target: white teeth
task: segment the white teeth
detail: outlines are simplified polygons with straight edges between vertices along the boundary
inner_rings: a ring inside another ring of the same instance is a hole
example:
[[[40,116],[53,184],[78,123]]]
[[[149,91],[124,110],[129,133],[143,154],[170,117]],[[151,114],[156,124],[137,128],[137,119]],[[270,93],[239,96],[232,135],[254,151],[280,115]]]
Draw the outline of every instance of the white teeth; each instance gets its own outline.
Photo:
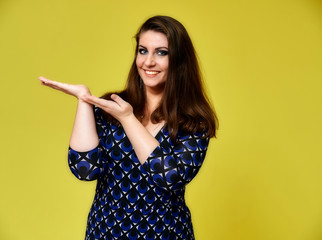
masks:
[[[146,73],[151,75],[155,75],[159,72],[151,71],[145,71]]]

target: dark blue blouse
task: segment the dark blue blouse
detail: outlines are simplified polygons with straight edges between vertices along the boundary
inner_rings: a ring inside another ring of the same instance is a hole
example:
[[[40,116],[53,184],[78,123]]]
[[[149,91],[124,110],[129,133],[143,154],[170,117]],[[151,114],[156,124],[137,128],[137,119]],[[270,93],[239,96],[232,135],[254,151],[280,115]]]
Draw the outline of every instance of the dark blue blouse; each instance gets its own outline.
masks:
[[[87,152],[79,152],[69,148],[68,160],[71,171],[77,178],[88,181],[97,180],[95,197],[89,213],[86,232],[86,239],[190,239],[194,239],[190,212],[184,201],[185,185],[192,180],[199,170],[203,162],[210,138],[205,138],[203,133],[187,134],[178,132],[178,140],[176,144],[172,143],[166,126],[159,131],[155,138],[159,141],[160,145],[154,150],[143,165],[139,162],[130,142],[121,126],[115,126],[104,119],[100,108],[94,107],[97,132],[99,137],[99,146]]]

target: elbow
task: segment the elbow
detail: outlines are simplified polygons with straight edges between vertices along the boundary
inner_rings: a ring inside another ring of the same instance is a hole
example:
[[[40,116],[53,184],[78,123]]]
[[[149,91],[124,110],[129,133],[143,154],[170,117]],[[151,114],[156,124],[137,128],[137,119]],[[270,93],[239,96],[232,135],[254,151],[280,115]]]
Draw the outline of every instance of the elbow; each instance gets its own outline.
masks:
[[[101,156],[100,152],[98,148],[96,148],[88,152],[78,152],[70,148],[69,147],[68,157],[68,161],[69,167],[71,171],[77,178],[81,180],[88,181],[96,180],[99,176],[102,168],[101,167]]]
[[[199,170],[200,166],[194,167],[188,166],[190,167],[184,167],[184,165],[179,163],[176,167],[169,170],[162,169],[162,171],[154,172],[150,175],[154,183],[159,187],[160,187],[165,190],[170,191],[174,191],[185,188],[186,185],[195,177]]]
[[[100,168],[90,169],[85,166],[80,166],[74,167],[76,166],[69,165],[71,171],[79,180],[86,181],[90,181],[97,180],[100,174]]]

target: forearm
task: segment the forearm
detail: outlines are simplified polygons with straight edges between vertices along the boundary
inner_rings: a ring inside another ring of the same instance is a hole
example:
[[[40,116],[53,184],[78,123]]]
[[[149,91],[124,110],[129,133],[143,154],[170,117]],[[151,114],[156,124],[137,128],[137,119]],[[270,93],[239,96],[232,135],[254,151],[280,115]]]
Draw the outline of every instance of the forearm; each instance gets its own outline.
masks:
[[[132,106],[117,95],[112,93],[111,100],[107,100],[92,96],[87,95],[81,98],[87,102],[96,105],[104,111],[110,114],[118,120],[119,120],[126,134],[130,141],[139,160],[143,165],[148,157],[152,152],[159,144],[159,143],[150,133],[140,122],[135,116],[133,112]]]
[[[133,114],[121,121],[121,123],[123,128],[132,145],[135,152],[141,164],[144,164],[146,160],[148,157],[152,152],[159,144],[159,143],[150,133]]]
[[[75,119],[73,128],[70,140],[70,147],[77,151],[83,152],[91,150],[97,146],[99,142],[98,136],[97,134],[93,108],[92,104],[87,103],[81,100],[78,100],[78,104]]]

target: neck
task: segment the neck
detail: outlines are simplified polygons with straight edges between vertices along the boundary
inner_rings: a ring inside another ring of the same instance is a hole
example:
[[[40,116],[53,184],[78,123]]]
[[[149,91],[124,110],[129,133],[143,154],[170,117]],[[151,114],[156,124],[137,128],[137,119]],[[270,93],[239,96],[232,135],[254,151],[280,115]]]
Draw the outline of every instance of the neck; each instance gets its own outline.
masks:
[[[146,101],[145,114],[144,114],[149,120],[152,113],[159,105],[163,95],[163,91],[151,91],[151,89],[146,89]]]

